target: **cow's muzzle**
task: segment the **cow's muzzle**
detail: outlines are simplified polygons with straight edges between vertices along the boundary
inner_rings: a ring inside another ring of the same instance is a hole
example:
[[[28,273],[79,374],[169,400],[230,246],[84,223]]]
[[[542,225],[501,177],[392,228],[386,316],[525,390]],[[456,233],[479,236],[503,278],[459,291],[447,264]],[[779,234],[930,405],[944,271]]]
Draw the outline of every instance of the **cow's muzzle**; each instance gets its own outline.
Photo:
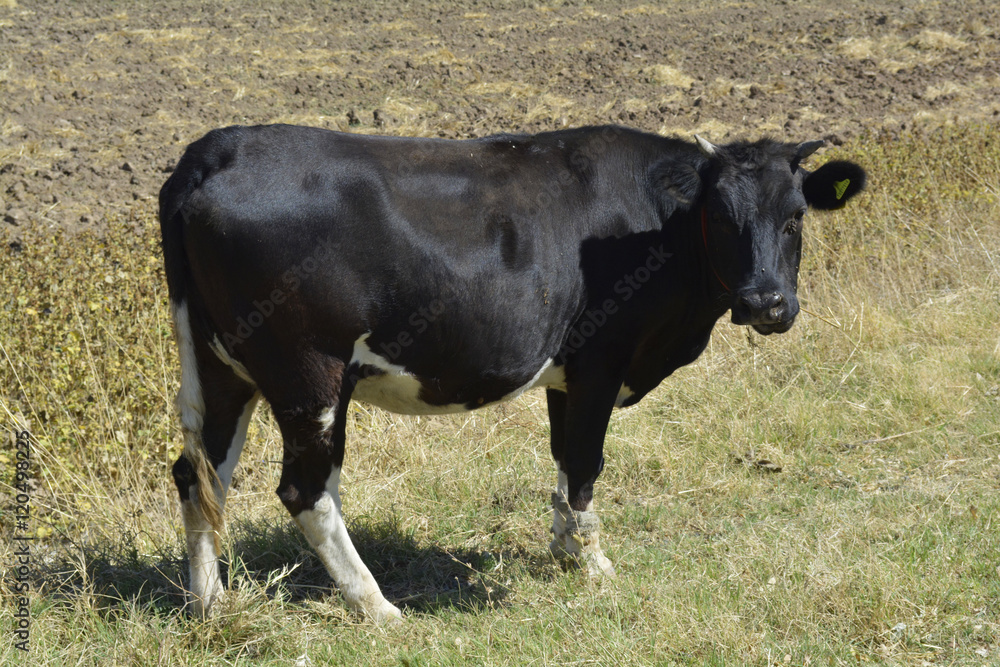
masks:
[[[794,296],[788,297],[777,291],[744,291],[737,294],[732,309],[732,323],[739,325],[750,325],[759,333],[763,335],[769,335],[773,333],[783,333],[789,330],[792,326],[799,310],[797,300]]]

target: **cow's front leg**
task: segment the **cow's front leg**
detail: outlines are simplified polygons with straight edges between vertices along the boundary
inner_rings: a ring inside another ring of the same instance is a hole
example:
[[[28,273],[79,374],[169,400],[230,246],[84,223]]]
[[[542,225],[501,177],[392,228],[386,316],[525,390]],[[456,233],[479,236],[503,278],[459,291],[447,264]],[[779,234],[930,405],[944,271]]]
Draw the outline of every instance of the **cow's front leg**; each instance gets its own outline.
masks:
[[[603,441],[614,399],[613,392],[607,405],[601,399],[606,391],[596,395],[586,394],[579,399],[556,390],[548,390],[547,395],[551,429],[551,443],[552,453],[558,467],[557,485],[552,497],[554,537],[549,549],[556,558],[577,564],[592,576],[615,576],[615,571],[610,561],[604,554],[600,545],[600,520],[593,506],[594,484],[603,467]]]
[[[577,510],[573,508],[566,490],[567,476],[561,470],[556,490],[552,496],[554,538],[550,544],[550,551],[557,558],[574,562],[593,576],[599,575],[613,577],[616,573],[611,562],[604,554],[600,544],[600,522],[598,514],[593,510],[593,500],[589,502],[584,510]]]

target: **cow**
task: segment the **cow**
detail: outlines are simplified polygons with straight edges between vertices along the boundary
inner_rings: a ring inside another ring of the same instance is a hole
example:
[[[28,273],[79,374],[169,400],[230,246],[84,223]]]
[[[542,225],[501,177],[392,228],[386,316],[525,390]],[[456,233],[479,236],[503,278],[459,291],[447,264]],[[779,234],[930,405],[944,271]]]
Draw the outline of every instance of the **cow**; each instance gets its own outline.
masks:
[[[456,413],[506,401],[533,387],[545,388],[557,479],[554,493],[551,553],[597,577],[615,574],[601,547],[593,487],[604,466],[603,442],[612,409],[634,405],[675,370],[698,359],[723,314],[766,335],[788,331],[800,311],[796,291],[806,209],[839,209],[863,189],[866,177],[862,166],[834,160],[809,173],[801,163],[824,142],[785,143],[770,139],[716,145],[697,135],[694,142],[615,126],[577,128],[530,135],[505,134],[467,140],[366,136],[298,126],[272,125],[215,129],[189,146],[160,192],[159,211],[165,268],[181,368],[178,404],[185,447],[171,471],[179,493],[189,558],[191,611],[206,616],[223,593],[216,556],[226,496],[258,398],[266,399],[281,430],[284,456],[277,494],[324,564],[349,607],[380,623],[401,618],[359,556],[346,530],[339,492],[348,405],[352,398],[404,414]]]

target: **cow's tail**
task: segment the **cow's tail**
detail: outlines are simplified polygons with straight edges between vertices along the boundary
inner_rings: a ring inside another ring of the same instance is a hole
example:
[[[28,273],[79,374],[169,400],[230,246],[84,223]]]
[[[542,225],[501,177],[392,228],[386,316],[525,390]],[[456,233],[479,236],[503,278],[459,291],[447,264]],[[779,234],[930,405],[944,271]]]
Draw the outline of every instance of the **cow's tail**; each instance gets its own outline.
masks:
[[[224,527],[223,512],[216,489],[221,489],[221,483],[214,467],[210,462],[201,437],[205,408],[195,351],[195,337],[205,333],[204,318],[198,310],[199,302],[184,245],[185,225],[206,214],[190,201],[198,187],[212,174],[225,167],[232,155],[232,139],[238,128],[214,131],[189,146],[172,174],[161,189],[159,197],[159,218],[167,284],[182,370],[181,386],[177,399],[185,440],[182,457],[186,459],[195,477],[198,506],[214,534],[216,552],[219,552],[219,537]]]
[[[186,301],[191,284],[189,265],[184,251],[183,234],[186,220],[199,218],[205,214],[192,199],[192,195],[209,177],[225,168],[233,159],[239,137],[245,128],[239,126],[214,130],[189,146],[159,193],[159,217],[168,290],[171,302],[175,304]]]
[[[221,482],[214,467],[210,464],[199,434],[194,437],[186,437],[183,454],[193,466],[197,481],[197,503],[204,517],[212,531],[215,550],[217,554],[221,552],[220,537],[225,529],[224,514],[216,489],[221,489]],[[193,442],[193,446],[188,445]]]

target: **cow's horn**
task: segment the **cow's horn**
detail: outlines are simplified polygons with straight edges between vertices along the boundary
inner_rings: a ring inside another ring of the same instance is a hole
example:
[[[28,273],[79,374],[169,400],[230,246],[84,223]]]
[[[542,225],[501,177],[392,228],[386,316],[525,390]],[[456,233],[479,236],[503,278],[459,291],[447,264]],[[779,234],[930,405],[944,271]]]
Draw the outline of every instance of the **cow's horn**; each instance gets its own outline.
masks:
[[[717,147],[710,142],[699,135],[695,134],[696,139],[700,150],[706,157],[711,157],[715,155],[717,151]]]
[[[825,141],[821,140],[805,142],[799,144],[796,149],[795,156],[797,159],[802,160],[809,156],[818,149],[825,145]]]

